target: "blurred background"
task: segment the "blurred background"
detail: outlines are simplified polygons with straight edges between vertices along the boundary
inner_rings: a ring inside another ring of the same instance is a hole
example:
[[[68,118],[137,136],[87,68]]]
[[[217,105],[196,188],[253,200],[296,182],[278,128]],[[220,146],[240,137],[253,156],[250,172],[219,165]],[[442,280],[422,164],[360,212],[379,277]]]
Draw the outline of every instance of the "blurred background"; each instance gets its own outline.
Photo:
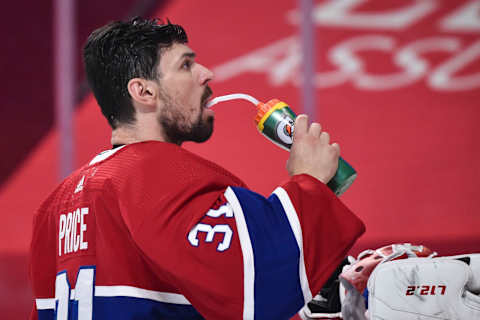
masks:
[[[307,113],[322,125],[341,146],[342,156],[358,171],[358,178],[341,199],[366,223],[367,231],[353,248],[351,254],[397,242],[424,244],[443,255],[480,251],[480,0],[318,0],[236,1],[136,0],[31,1],[20,0],[4,2],[1,33],[2,58],[0,62],[2,99],[0,123],[0,211],[3,227],[0,236],[0,310],[2,319],[26,319],[33,303],[28,277],[28,253],[33,213],[66,173],[88,162],[95,154],[110,147],[110,130],[86,85],[81,58],[81,49],[89,33],[107,22],[137,15],[162,18],[184,26],[200,63],[211,68],[217,76],[211,85],[215,96],[231,93],[247,93],[263,101],[277,98],[288,103],[296,113]],[[247,101],[230,101],[215,106],[216,118],[214,135],[206,144],[188,144],[184,147],[229,169],[260,194],[269,195],[287,176],[284,165],[289,155],[260,135],[254,125],[255,110]]]

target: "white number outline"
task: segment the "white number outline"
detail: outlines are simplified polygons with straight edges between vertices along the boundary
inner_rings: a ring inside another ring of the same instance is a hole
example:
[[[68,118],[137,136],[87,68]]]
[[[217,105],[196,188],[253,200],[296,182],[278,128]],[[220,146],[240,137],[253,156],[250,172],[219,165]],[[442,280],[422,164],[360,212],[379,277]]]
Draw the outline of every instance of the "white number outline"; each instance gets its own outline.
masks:
[[[190,244],[195,247],[199,246],[198,232],[202,232],[207,233],[205,240],[205,242],[209,243],[213,242],[216,233],[223,233],[224,235],[223,239],[217,246],[216,251],[223,252],[229,249],[230,247],[233,236],[233,231],[228,224],[218,224],[213,226],[208,224],[198,223],[190,231],[187,237]],[[207,212],[206,216],[214,218],[220,218],[223,214],[227,218],[234,218],[233,209],[228,202],[217,209],[211,209]]]

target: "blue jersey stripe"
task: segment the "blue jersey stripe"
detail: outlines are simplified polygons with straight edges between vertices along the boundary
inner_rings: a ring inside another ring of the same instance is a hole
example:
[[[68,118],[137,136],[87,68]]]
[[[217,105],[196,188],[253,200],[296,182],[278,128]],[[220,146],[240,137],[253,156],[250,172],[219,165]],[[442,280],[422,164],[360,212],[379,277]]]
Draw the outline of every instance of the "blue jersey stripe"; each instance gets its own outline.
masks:
[[[43,310],[38,310],[38,320],[54,320],[55,315],[54,313],[54,309],[41,309]]]
[[[295,237],[280,201],[276,195],[272,195],[267,199],[244,188],[232,187],[243,210],[254,254],[255,280],[254,292],[255,298],[255,319],[282,319],[279,315],[287,315],[286,320],[294,315],[304,304],[304,300],[299,278],[299,262],[300,252]]]
[[[94,319],[140,320],[163,319],[195,320],[200,319],[205,319],[190,305],[173,304],[155,301],[147,299],[128,297],[94,297]]]
[[[192,320],[198,320],[205,319],[190,305],[177,304],[161,302],[148,299],[129,297],[94,297],[93,306],[93,319],[140,320],[165,319]],[[54,309],[37,310],[39,320],[55,320],[56,317]],[[70,299],[69,306],[69,319],[77,319],[78,309],[78,302]]]

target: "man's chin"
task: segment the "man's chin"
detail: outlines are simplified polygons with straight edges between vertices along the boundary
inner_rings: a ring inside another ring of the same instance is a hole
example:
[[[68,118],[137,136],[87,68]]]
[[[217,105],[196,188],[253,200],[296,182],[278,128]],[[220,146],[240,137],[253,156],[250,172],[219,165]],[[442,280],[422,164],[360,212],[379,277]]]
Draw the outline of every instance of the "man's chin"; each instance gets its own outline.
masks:
[[[199,143],[203,143],[209,140],[211,136],[211,133],[210,135],[196,138],[191,140],[192,142]]]
[[[193,127],[188,140],[194,142],[201,143],[206,141],[210,138],[213,133],[213,128],[214,118],[213,116],[209,116],[205,117],[205,114],[203,114],[204,120],[200,122],[199,122]]]

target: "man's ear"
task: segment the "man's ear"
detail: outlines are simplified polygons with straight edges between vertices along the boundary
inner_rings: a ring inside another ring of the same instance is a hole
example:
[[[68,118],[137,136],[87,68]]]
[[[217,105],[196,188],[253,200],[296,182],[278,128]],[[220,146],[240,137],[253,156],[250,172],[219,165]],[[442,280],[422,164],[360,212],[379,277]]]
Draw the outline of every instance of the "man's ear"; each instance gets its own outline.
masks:
[[[157,89],[152,81],[140,78],[132,78],[128,83],[127,88],[129,93],[133,100],[139,104],[139,105],[144,106],[150,109],[150,107],[154,108],[156,105],[156,91]]]

